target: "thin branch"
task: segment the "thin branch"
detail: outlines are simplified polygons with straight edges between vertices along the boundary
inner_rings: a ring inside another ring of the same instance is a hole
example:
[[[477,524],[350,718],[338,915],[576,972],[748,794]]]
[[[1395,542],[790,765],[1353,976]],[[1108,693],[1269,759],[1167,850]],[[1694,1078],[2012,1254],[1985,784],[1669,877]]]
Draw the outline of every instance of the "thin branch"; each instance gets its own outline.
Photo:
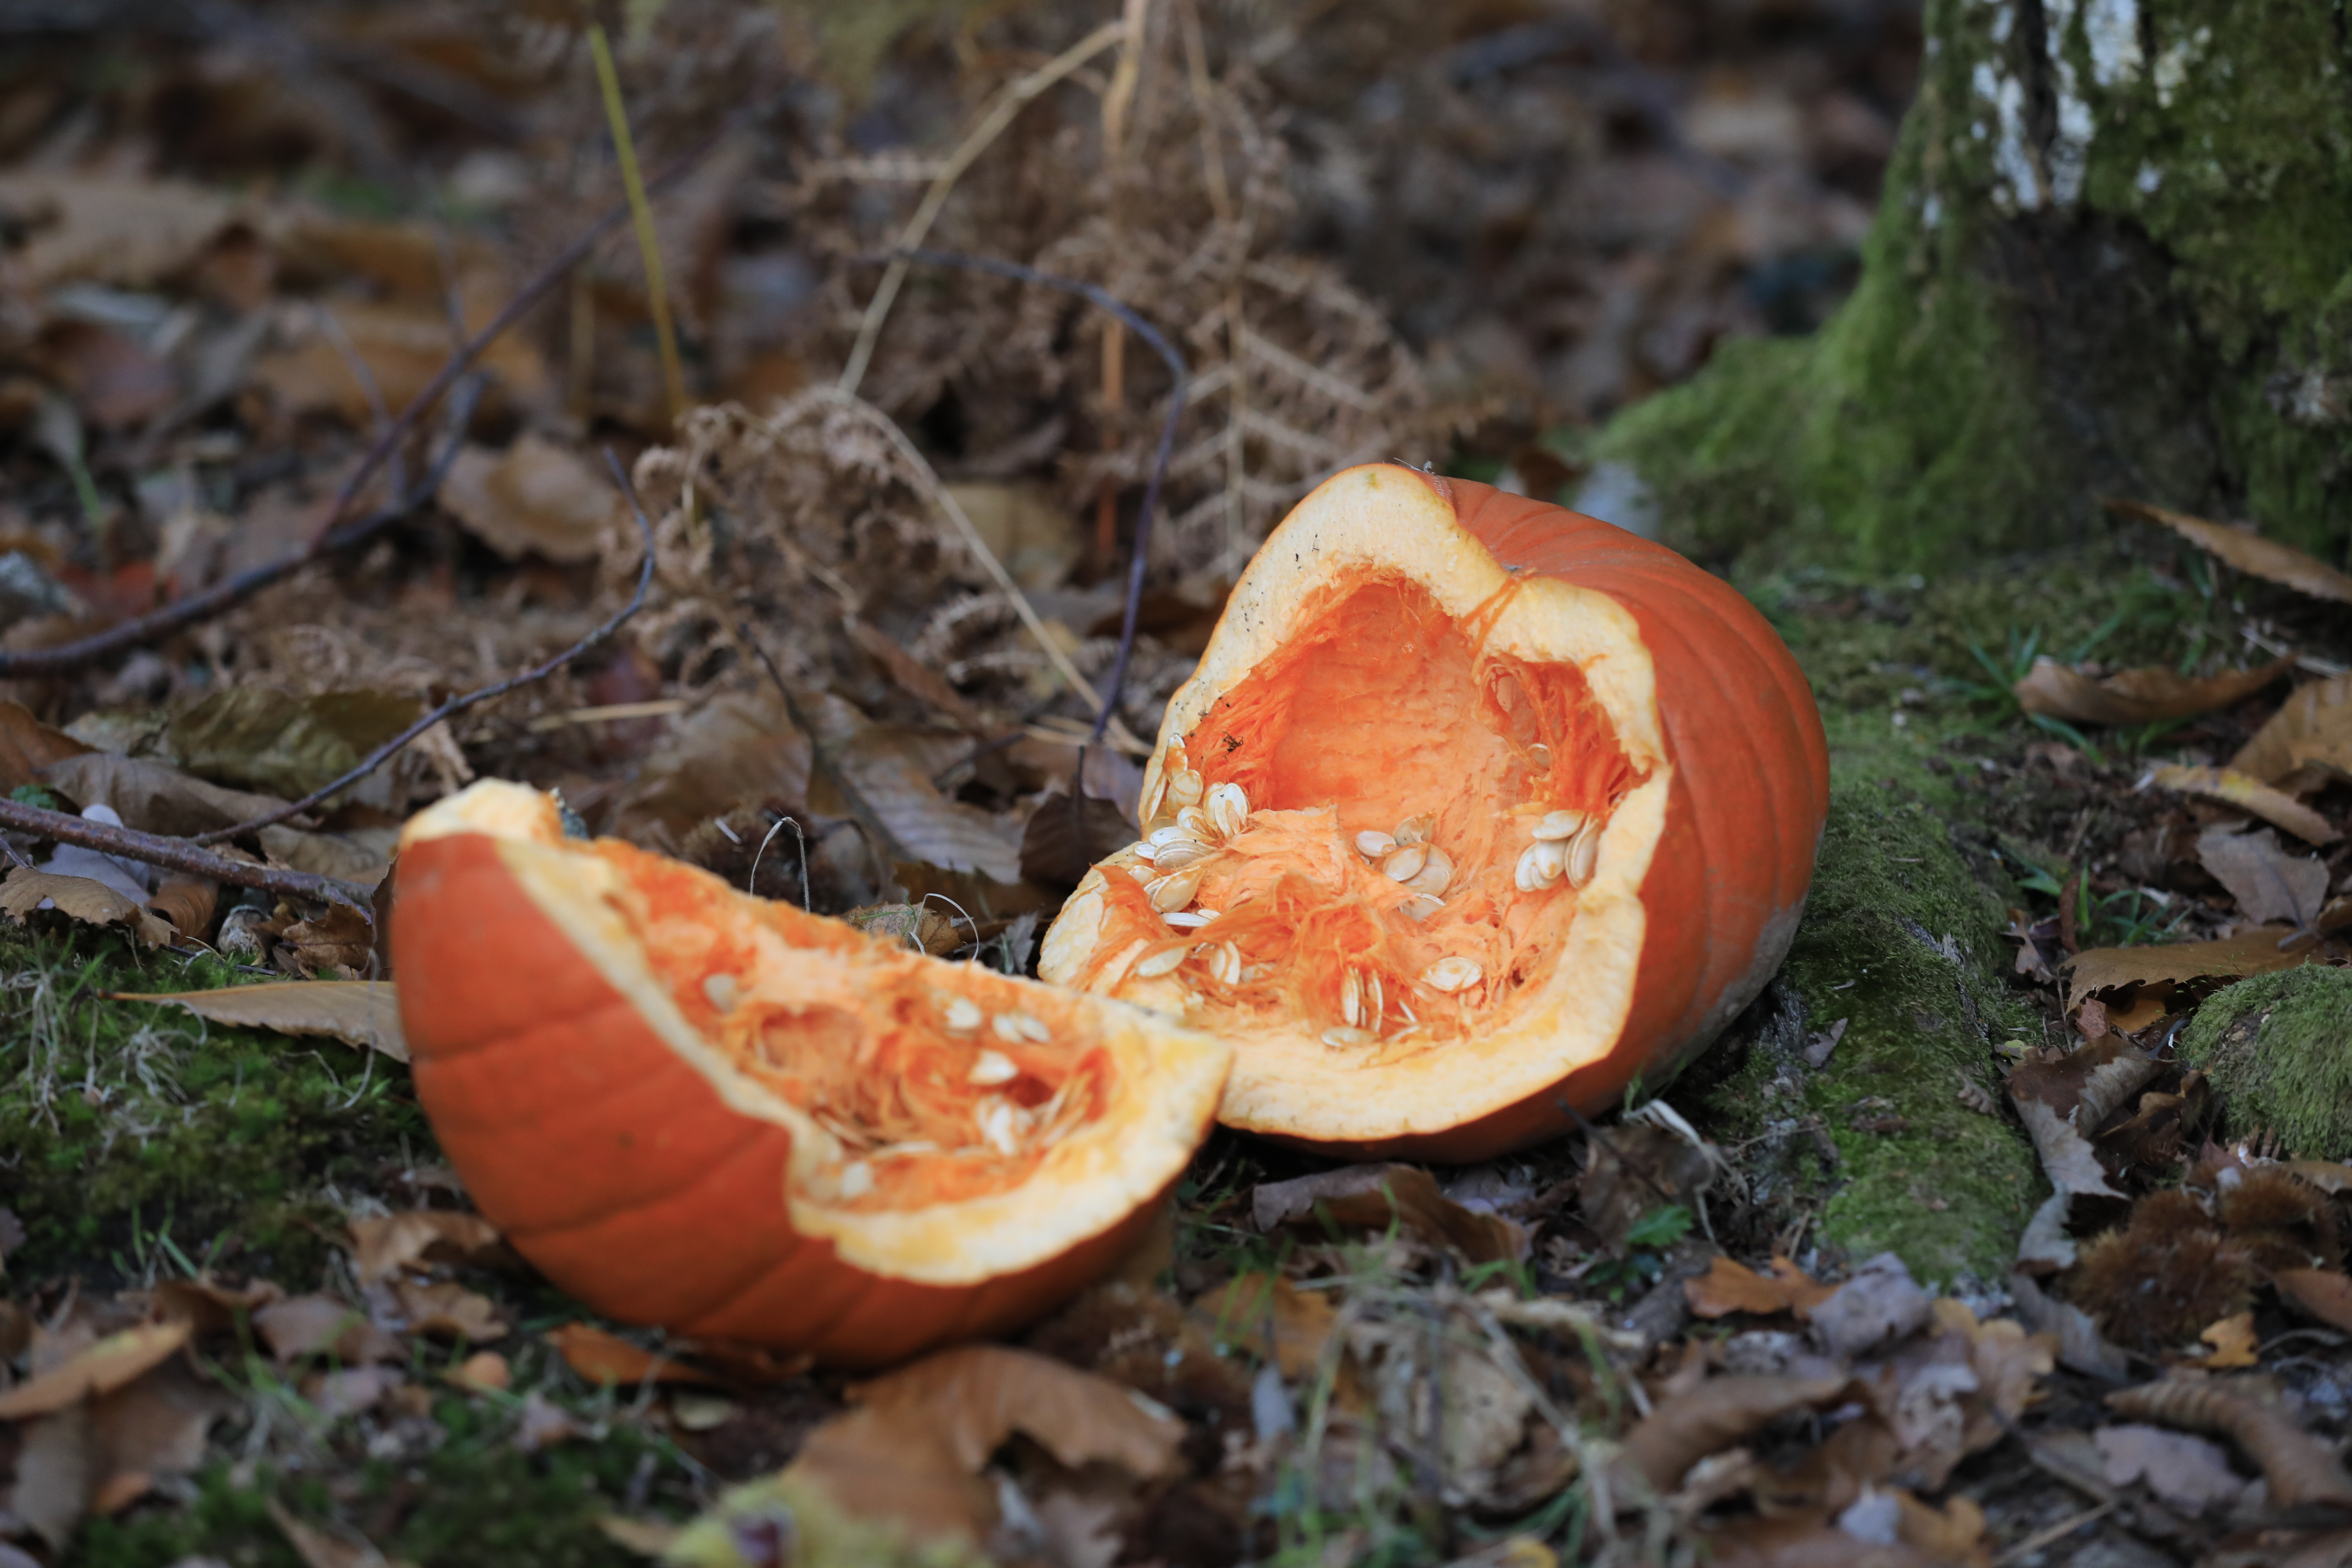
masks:
[[[0,652],[0,679],[57,674],[71,670],[226,608],[278,579],[361,540],[429,499],[429,494],[401,499],[390,508],[349,527],[339,527],[362,489],[397,447],[480,356],[631,215],[626,200],[614,206],[552,259],[442,367],[380,436],[338,491],[327,522],[310,544],[283,559],[97,636],[51,648]],[[730,134],[742,116],[730,119],[644,183],[648,193],[667,187],[695,168]]]
[[[653,529],[626,475],[609,447],[604,454],[623,496],[626,499],[640,530],[644,556],[635,591],[628,603],[599,626],[563,651],[530,669],[450,700],[426,713],[337,779],[305,796],[254,819],[190,837],[189,842],[201,845],[228,839],[277,824],[313,807],[371,773],[428,729],[470,708],[544,679],[601,644],[643,607],[654,571],[655,547]]]
[[[1000,259],[937,249],[907,249],[897,253],[892,265],[906,260],[988,273],[1052,288],[1084,298],[1114,317],[1145,340],[1166,363],[1172,379],[1169,405],[1137,522],[1118,652],[1097,709],[1090,742],[1100,743],[1117,710],[1134,647],[1148,564],[1152,525],[1186,400],[1190,379],[1189,365],[1181,353],[1154,326],[1126,303],[1097,286]]]
[[[0,826],[234,885],[315,900],[350,904],[365,913],[372,896],[367,888],[334,878],[216,855],[183,837],[152,835],[86,818],[74,814],[43,809],[0,797]]]

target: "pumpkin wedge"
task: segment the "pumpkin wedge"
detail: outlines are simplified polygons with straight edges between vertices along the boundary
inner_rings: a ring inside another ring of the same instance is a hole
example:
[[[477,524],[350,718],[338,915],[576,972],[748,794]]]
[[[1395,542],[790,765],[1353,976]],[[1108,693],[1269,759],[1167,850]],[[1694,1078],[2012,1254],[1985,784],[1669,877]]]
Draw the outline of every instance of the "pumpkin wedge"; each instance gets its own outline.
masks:
[[[1342,471],[1305,499],[1268,539],[1237,584],[1195,674],[1173,697],[1144,780],[1143,839],[1092,869],[1045,939],[1039,973],[1047,980],[1142,1004],[1217,1034],[1237,1048],[1220,1117],[1227,1124],[1343,1155],[1471,1161],[1528,1145],[1673,1076],[1756,995],[1786,954],[1807,889],[1827,805],[1827,747],[1810,689],[1779,637],[1738,592],[1670,551],[1594,519],[1477,485],[1380,464]]]
[[[551,796],[487,781],[416,816],[403,831],[390,936],[417,1091],[445,1151],[483,1213],[549,1278],[595,1309],[621,1320],[805,1351],[835,1363],[875,1364],[1031,1319],[1100,1275],[1135,1244],[1209,1127],[1231,1057],[1223,1044],[1134,1007],[924,955],[794,908],[743,896],[701,870],[610,840],[567,839]]]

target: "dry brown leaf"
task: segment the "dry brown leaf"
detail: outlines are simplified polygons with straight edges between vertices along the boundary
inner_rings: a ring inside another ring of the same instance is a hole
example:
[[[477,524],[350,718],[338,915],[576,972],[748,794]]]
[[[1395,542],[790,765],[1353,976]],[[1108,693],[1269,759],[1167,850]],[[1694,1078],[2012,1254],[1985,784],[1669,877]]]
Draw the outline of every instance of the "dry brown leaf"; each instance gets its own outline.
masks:
[[[2095,679],[2043,656],[2037,658],[2030,673],[2016,682],[2012,689],[2024,711],[2074,721],[2116,725],[2144,724],[2189,717],[2232,704],[2278,679],[2294,667],[2293,658],[2283,658],[2252,670],[2228,671],[2195,681],[2162,668],[2134,668]]]
[[[706,1373],[647,1351],[611,1332],[582,1322],[570,1322],[548,1333],[544,1338],[556,1347],[572,1371],[589,1382],[635,1385],[646,1383],[674,1383],[715,1384],[719,1380]]]
[[[111,1513],[146,1493],[160,1477],[189,1474],[200,1468],[205,1461],[205,1436],[211,1425],[238,1408],[239,1401],[226,1390],[205,1380],[183,1362],[168,1362],[93,1403],[89,1411],[89,1433],[100,1486],[94,1511]]]
[[[2352,1331],[2352,1278],[2332,1269],[2299,1268],[2273,1270],[2269,1278],[2280,1293],[2314,1317],[2339,1330]]]
[[[214,192],[188,184],[75,173],[26,173],[0,176],[0,208],[11,229],[27,235],[13,259],[25,283],[38,290],[67,280],[85,280],[133,288],[146,286],[188,264],[227,226],[236,212],[234,204]]]
[[[2111,1034],[2054,1061],[2028,1061],[2012,1069],[2007,1080],[2007,1089],[2037,1149],[2046,1175],[2061,1194],[2118,1197],[2094,1152],[2089,1139],[2103,1121],[2160,1070],[2160,1065],[2121,1036]]]
[[[0,907],[21,922],[47,900],[68,917],[85,924],[99,926],[121,925],[142,944],[154,947],[170,943],[173,934],[170,925],[138,903],[94,879],[60,875],[20,866],[11,869],[5,882],[0,884]]]
[[[1588,1144],[1585,1173],[1577,1196],[1585,1223],[1612,1249],[1622,1247],[1631,1229],[1645,1216],[1673,1203],[1695,1207],[1716,1176],[1719,1156],[1669,1130],[1644,1121],[1633,1121],[1592,1131]]]
[[[892,858],[918,860],[956,871],[977,871],[1004,884],[1021,880],[1020,847],[985,811],[943,795],[931,783],[931,776],[971,747],[961,737],[944,738],[897,726],[867,725],[843,746],[836,763],[844,785],[852,790],[895,844],[887,847]],[[845,802],[833,815],[864,816]],[[826,809],[814,796],[811,805]]]
[[[346,1364],[354,1365],[397,1360],[404,1354],[401,1346],[370,1320],[364,1311],[345,1302],[320,1294],[311,1294],[267,1304],[253,1313],[253,1323],[277,1360],[283,1364],[320,1353],[331,1353]]]
[[[1089,795],[1073,796],[1066,791],[1055,791],[1038,803],[1025,825],[1020,854],[1020,866],[1024,880],[1048,888],[1074,889],[1095,865],[1135,839],[1139,829],[1114,803]]]
[[[183,937],[200,941],[209,932],[218,902],[219,884],[208,879],[176,873],[166,874],[145,903],[150,910],[169,922]]]
[[[986,719],[940,675],[872,625],[852,615],[845,616],[843,624],[850,640],[888,675],[902,689],[918,698],[970,735],[986,735],[991,728]]]
[[[2165,525],[2234,569],[2326,601],[2352,604],[2352,578],[2292,546],[2164,508],[2137,501],[2110,501],[2111,507]]]
[[[1708,1456],[1724,1450],[1780,1416],[1801,1408],[1818,1408],[1846,1394],[1852,1380],[1842,1374],[1813,1378],[1743,1375],[1714,1377],[1661,1402],[1625,1436],[1620,1460],[1661,1495],[1675,1489],[1693,1466]]]
[[[63,731],[41,722],[20,703],[0,701],[0,795],[42,782],[43,770],[58,763],[90,752],[94,749]]]
[[[2342,835],[2323,816],[2284,793],[2232,769],[2162,764],[2150,771],[2148,782],[2161,788],[2215,800],[2265,820],[2313,844],[2331,844]]]
[[[109,752],[89,752],[55,762],[43,769],[40,780],[81,807],[101,803],[114,808],[128,827],[167,836],[185,836],[232,826],[274,812],[288,803],[279,797],[230,789],[195,778],[163,763]]]
[[[353,359],[365,364],[386,407],[405,408],[447,362],[451,347],[451,322],[440,301],[338,301],[330,308],[337,329],[314,329],[291,346],[257,355],[250,372],[251,384],[268,393],[285,414],[333,413],[358,429],[371,426],[373,401],[354,371]],[[509,331],[493,342],[478,362],[492,373],[489,403],[535,405],[546,395],[550,383],[545,363],[529,334]],[[487,324],[492,303],[478,309],[467,300],[468,331]]]
[[[1526,1227],[1502,1215],[1479,1213],[1446,1198],[1427,1171],[1409,1165],[1370,1165],[1347,1167],[1255,1187],[1252,1196],[1253,1222],[1261,1232],[1290,1225],[1317,1225],[1326,1218],[1342,1226],[1383,1229],[1396,1224],[1429,1243],[1450,1247],[1472,1264],[1523,1258],[1529,1240]]]
[[[2352,1188],[2352,1165],[2336,1162],[2310,1160],[2283,1162],[2280,1168],[2290,1176],[2333,1194]]]
[[[2123,1488],[2143,1480],[2163,1503],[2193,1516],[2213,1507],[2227,1508],[2243,1496],[2246,1484],[2230,1469],[2224,1450],[2202,1438],[2153,1426],[2132,1423],[2104,1426],[2093,1435],[2108,1485]]]
[[[2283,850],[2270,828],[2247,833],[2218,824],[2202,830],[2197,841],[2200,864],[2229,890],[2245,917],[2262,925],[2282,921],[2300,930],[2312,926],[2325,900],[2330,874],[2326,864],[2315,857],[2296,857]]]
[[[291,966],[310,978],[329,973],[352,984],[365,984],[358,978],[368,971],[376,934],[366,917],[349,905],[331,903],[319,918],[296,922],[280,931],[275,954],[282,970]]]
[[[1338,1318],[1328,1293],[1301,1290],[1277,1273],[1243,1274],[1196,1300],[1189,1310],[1210,1335],[1222,1343],[1245,1348],[1262,1359],[1273,1361],[1285,1378],[1297,1380],[1316,1373]]]
[[[998,1520],[994,1490],[963,1467],[941,1433],[892,1413],[856,1408],[823,1424],[811,1433],[784,1473],[786,1479],[809,1487],[853,1517],[892,1521],[915,1540],[950,1540],[976,1544]]]
[[[1797,1515],[1742,1518],[1700,1533],[1707,1561],[1715,1568],[1956,1568],[1945,1560],[1929,1556],[1905,1542],[1862,1539],[1832,1522],[1818,1509]]]
[[[1848,1279],[1811,1304],[1807,1314],[1814,1338],[1828,1354],[1843,1359],[1875,1353],[1913,1334],[1930,1321],[1934,1310],[1933,1300],[1919,1287],[1899,1258],[1891,1252],[1875,1255],[1856,1268]]]
[[[269,1280],[255,1280],[243,1287],[226,1287],[202,1276],[194,1279],[160,1281],[150,1294],[152,1313],[163,1321],[187,1321],[195,1336],[224,1332],[234,1327],[238,1316],[285,1299],[283,1289]]]
[[[2333,752],[2352,742],[2352,674],[2344,674],[2299,688],[2231,760],[2230,768],[2267,784],[2292,789],[2292,777],[2300,768],[2295,753],[2301,746]]]
[[[2245,929],[2220,941],[2086,950],[2067,962],[2069,1007],[2085,996],[2135,984],[2189,981],[2205,978],[2236,978],[2296,967],[2309,961],[2318,952],[2315,939],[2279,925]]]
[[[63,1363],[0,1394],[0,1421],[16,1421],[54,1414],[75,1403],[121,1389],[180,1351],[193,1337],[190,1324],[181,1321],[142,1325],[96,1341]]]
[[[675,855],[692,828],[744,804],[774,800],[792,809],[805,804],[811,768],[811,742],[793,727],[782,699],[768,686],[751,691],[723,694],[673,721],[669,735],[638,767],[636,780],[615,811],[611,832],[633,842]],[[796,854],[788,832],[769,853]]]
[[[1771,1259],[1769,1275],[1759,1275],[1725,1255],[1717,1256],[1707,1275],[1685,1280],[1682,1288],[1695,1315],[1710,1320],[1739,1311],[1761,1314],[1794,1311],[1800,1318],[1837,1289],[1813,1280],[1788,1258],[1777,1256]]]
[[[2129,1418],[2229,1437],[2260,1467],[2269,1485],[2269,1501],[2282,1509],[2318,1503],[2352,1510],[2352,1483],[2328,1446],[2303,1430],[2290,1416],[2221,1381],[2176,1377],[2107,1394],[2106,1405]]]
[[[392,1289],[410,1333],[489,1343],[506,1336],[511,1328],[488,1298],[454,1282],[423,1283],[403,1279],[394,1280]]]
[[[2258,1365],[2258,1342],[2252,1311],[2243,1311],[2224,1318],[2207,1327],[2200,1334],[2200,1342],[2210,1347],[2210,1352],[2200,1364],[2209,1370],[2239,1370]]]
[[[107,993],[109,999],[176,1005],[210,1020],[227,1025],[266,1028],[291,1036],[327,1036],[359,1047],[374,1049],[404,1065],[410,1058],[402,1031],[394,982],[384,981],[307,981],[268,983],[198,992],[158,994]]]
[[[938,1433],[966,1470],[975,1473],[1016,1429],[1034,1438],[1071,1468],[1103,1460],[1146,1478],[1171,1473],[1178,1467],[1184,1426],[1159,1405],[1110,1381],[1031,1352],[983,1343],[939,1352],[849,1391],[866,1409],[898,1415]]]
[[[96,1493],[100,1480],[90,1434],[90,1409],[86,1402],[77,1401],[56,1414],[26,1423],[21,1429],[21,1444],[13,1459],[14,1487],[5,1497],[5,1509],[62,1554]]]
[[[477,1265],[502,1260],[505,1255],[499,1231],[478,1215],[442,1210],[412,1210],[386,1215],[355,1217],[349,1221],[356,1276],[362,1284],[372,1284],[424,1261]]]
[[[1032,593],[1061,588],[1084,550],[1076,517],[1045,486],[1037,484],[974,482],[949,484],[943,488],[960,504],[982,539],[1019,584]]]
[[[531,552],[558,563],[583,562],[599,556],[601,535],[622,517],[622,500],[611,479],[582,458],[530,431],[502,453],[468,446],[454,460],[436,499],[468,530],[510,563]]]

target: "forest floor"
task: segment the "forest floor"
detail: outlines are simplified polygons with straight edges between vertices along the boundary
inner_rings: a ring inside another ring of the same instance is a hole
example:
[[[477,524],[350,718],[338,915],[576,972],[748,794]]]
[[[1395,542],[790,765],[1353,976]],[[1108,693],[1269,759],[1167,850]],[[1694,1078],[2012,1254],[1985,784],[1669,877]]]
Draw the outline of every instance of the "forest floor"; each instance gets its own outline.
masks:
[[[1832,744],[1832,804],[1811,900],[1784,973],[1689,1073],[1580,1137],[1480,1166],[1363,1173],[1219,1131],[1136,1258],[1010,1343],[859,1376],[603,1320],[536,1275],[473,1209],[410,1088],[372,899],[406,814],[478,777],[555,788],[588,825],[746,886],[1019,973],[1082,868],[1042,852],[1029,824],[1071,782],[1133,814],[1139,746],[1087,747],[1087,690],[1109,670],[1172,372],[1082,300],[969,269],[917,268],[878,304],[879,251],[923,241],[1099,285],[1175,345],[1188,376],[1118,721],[1148,743],[1256,539],[1333,468],[1390,458],[1612,512],[1628,502],[1580,458],[1595,420],[1692,373],[1725,334],[1811,330],[1846,288],[1917,49],[1904,5],[1237,5],[1148,2],[1131,40],[1076,5],[966,22],[675,3],[614,43],[665,279],[652,310],[583,16],[218,6],[167,25],[132,7],[0,24],[0,781],[12,869],[0,892],[0,1564],[1009,1563],[2334,1563],[2352,1554],[2352,1282],[2345,1268],[2352,906],[2352,581],[2242,530],[2137,513],[2061,552],[1913,577],[1715,561],[1780,630],[1814,688]],[[889,1418],[982,1434],[968,1468],[843,1479],[846,1422]],[[353,784],[337,781],[450,700],[551,662],[553,670],[436,721]]]

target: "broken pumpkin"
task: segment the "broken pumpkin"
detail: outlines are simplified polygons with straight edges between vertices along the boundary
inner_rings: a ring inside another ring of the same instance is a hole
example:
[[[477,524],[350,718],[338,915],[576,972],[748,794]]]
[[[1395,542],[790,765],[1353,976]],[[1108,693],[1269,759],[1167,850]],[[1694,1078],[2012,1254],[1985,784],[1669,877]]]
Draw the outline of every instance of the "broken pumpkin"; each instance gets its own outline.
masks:
[[[1528,1145],[1674,1076],[1756,995],[1787,952],[1809,883],[1827,805],[1826,741],[1806,681],[1768,622],[1733,588],[1668,550],[1599,521],[1484,486],[1380,464],[1342,471],[1305,499],[1263,545],[1235,587],[1195,675],[1173,696],[1144,780],[1142,839],[1091,870],[1045,939],[1039,973],[1048,981],[1137,1002],[1218,1035],[1237,1049],[1220,1117],[1227,1124],[1344,1155],[1471,1161]]]
[[[403,833],[390,933],[417,1093],[481,1213],[554,1282],[609,1316],[702,1336],[777,1344],[849,1364],[874,1364],[1020,1323],[1089,1283],[1132,1247],[1208,1129],[1231,1057],[1223,1044],[1138,1008],[926,955],[790,906],[743,896],[708,873],[617,841],[567,838],[553,797],[518,785],[485,781],[414,817]]]

